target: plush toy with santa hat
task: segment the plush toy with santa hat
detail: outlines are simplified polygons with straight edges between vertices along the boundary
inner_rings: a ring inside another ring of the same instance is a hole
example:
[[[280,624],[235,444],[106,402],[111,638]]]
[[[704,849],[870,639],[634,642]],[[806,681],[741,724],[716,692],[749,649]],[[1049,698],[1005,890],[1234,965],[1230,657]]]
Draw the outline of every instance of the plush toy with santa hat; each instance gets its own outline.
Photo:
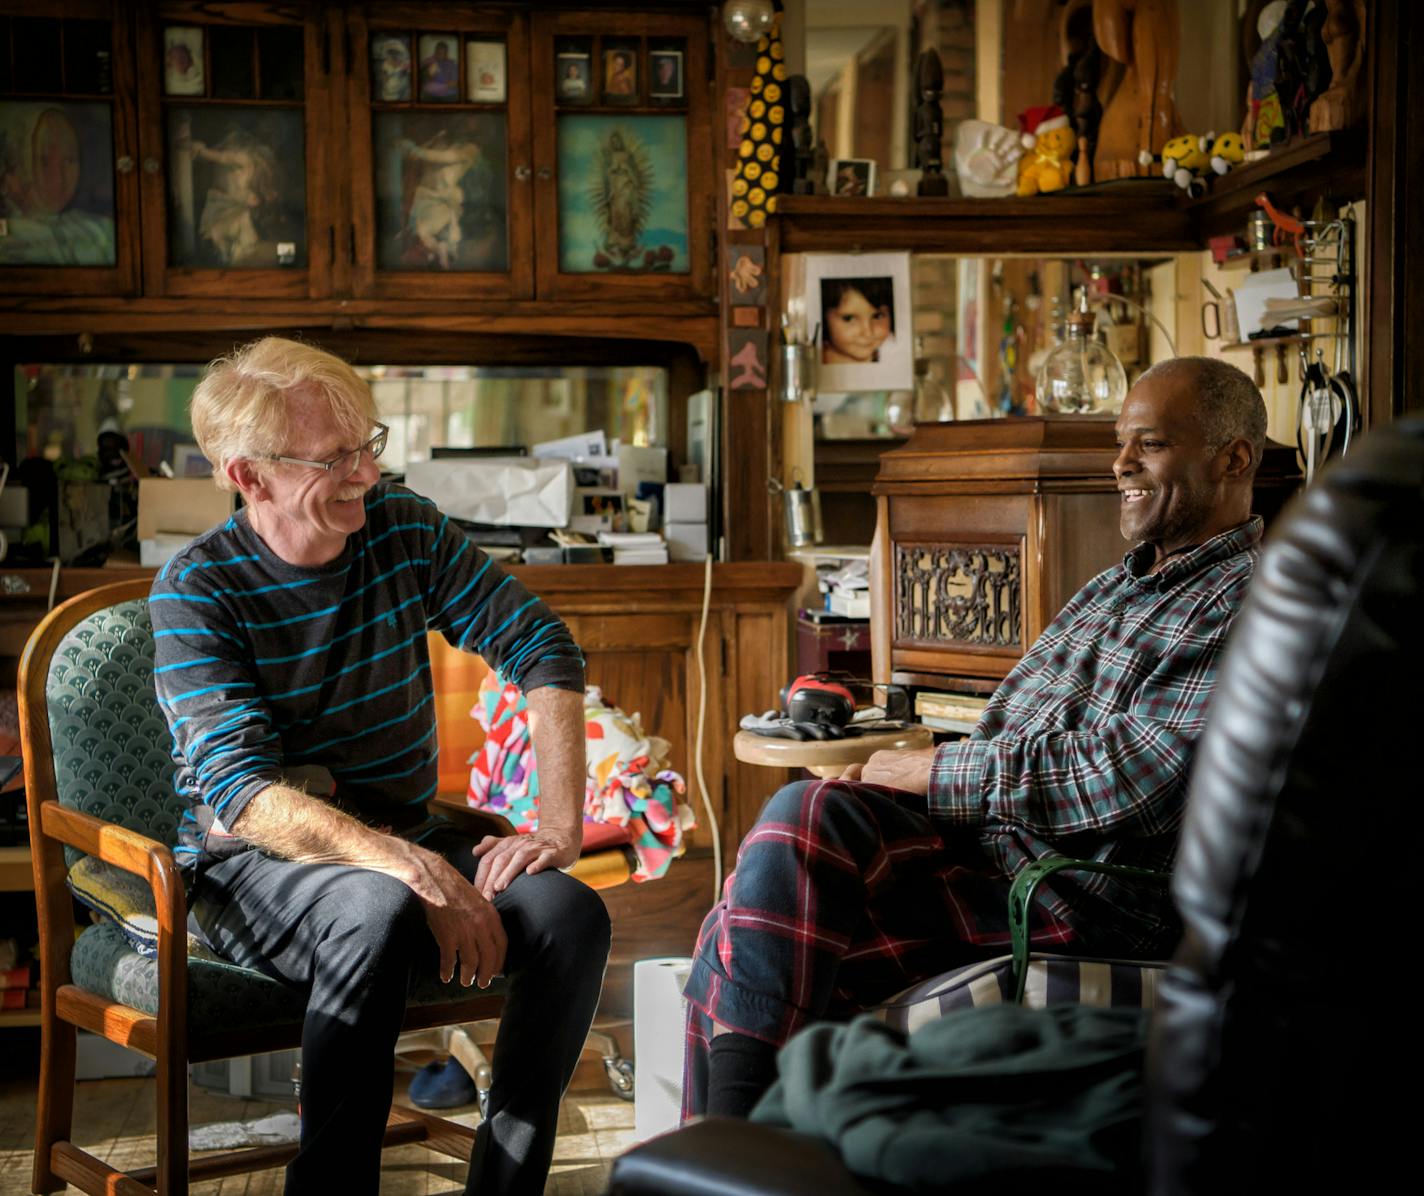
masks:
[[[1029,196],[1061,190],[1072,181],[1072,159],[1077,139],[1066,114],[1057,105],[1044,105],[1029,108],[1019,114],[1018,121],[1025,152],[1019,163],[1017,190],[1018,196]]]

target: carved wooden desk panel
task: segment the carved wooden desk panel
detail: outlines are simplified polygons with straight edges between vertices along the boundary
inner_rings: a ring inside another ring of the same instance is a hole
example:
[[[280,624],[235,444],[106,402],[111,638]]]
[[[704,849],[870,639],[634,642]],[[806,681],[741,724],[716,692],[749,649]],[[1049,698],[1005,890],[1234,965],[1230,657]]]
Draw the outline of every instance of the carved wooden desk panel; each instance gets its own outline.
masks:
[[[1120,561],[1128,546],[1119,531],[1119,501],[1111,467],[1116,454],[1114,419],[1089,417],[1042,417],[920,425],[904,445],[882,454],[876,482],[877,524],[871,559],[872,605],[871,640],[874,679],[931,687],[991,690],[1086,580]],[[1253,508],[1270,524],[1300,483],[1293,448],[1268,441],[1255,486]]]
[[[1039,418],[922,425],[905,445],[883,455],[876,483],[877,529],[872,559],[874,679],[944,687],[995,683],[1004,676],[1072,594],[1089,578],[1120,559],[1125,547],[1118,530],[1118,498],[1110,467],[1116,452],[1112,419],[1047,419]]]

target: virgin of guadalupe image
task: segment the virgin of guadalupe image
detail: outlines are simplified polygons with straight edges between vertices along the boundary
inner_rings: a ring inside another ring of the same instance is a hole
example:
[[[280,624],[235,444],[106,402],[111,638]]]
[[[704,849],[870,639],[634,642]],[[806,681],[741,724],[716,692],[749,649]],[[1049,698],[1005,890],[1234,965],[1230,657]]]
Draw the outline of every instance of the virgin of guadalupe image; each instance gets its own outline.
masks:
[[[83,161],[79,132],[68,114],[57,106],[8,104],[0,106],[0,212],[7,224],[7,235],[0,238],[0,265],[113,265],[116,261],[114,224],[110,202],[108,212],[86,210],[83,190],[88,171],[112,171],[108,163]]]
[[[655,173],[648,151],[635,136],[623,128],[614,128],[596,150],[589,196],[591,206],[601,234],[600,246],[593,256],[593,264],[600,269],[668,269],[674,255],[670,246],[649,247],[643,245],[644,231],[652,208]]]

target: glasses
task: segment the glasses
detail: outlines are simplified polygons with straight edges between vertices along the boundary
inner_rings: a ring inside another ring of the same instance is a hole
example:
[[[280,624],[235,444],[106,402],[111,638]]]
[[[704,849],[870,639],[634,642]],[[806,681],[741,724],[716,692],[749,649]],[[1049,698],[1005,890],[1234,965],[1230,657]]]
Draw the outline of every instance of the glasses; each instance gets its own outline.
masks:
[[[345,480],[359,468],[363,453],[369,453],[373,460],[378,459],[386,447],[389,431],[388,426],[376,423],[376,432],[369,440],[357,448],[340,454],[330,460],[319,461],[274,454],[267,456],[269,460],[321,469],[333,474],[340,480]]]

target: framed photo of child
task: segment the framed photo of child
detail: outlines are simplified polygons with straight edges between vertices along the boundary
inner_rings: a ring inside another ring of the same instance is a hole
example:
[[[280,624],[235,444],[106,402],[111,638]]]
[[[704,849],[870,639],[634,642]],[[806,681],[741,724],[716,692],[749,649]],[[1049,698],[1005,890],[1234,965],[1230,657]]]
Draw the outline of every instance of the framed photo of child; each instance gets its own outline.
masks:
[[[805,304],[820,366],[819,390],[827,394],[872,390],[901,390],[913,388],[912,309],[910,295],[910,255],[898,254],[808,255],[805,260]]]
[[[587,50],[560,51],[556,56],[555,89],[558,100],[562,103],[589,103],[593,99],[591,84],[591,54]]]
[[[849,197],[867,197],[875,194],[876,164],[873,159],[832,159],[828,175],[829,189],[833,195]]]

